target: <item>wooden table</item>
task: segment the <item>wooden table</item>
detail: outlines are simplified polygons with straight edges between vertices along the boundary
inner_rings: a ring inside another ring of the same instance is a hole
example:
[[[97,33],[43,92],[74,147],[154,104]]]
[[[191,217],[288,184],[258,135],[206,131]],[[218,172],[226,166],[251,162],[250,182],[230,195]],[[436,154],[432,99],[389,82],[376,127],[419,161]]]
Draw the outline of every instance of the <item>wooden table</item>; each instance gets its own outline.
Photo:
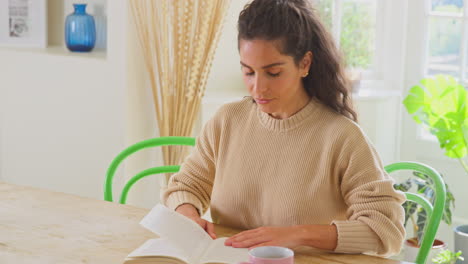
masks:
[[[140,226],[139,222],[149,211],[145,209],[55,192],[28,187],[18,186],[0,182],[0,264],[111,264],[122,263],[124,258],[133,250],[150,238],[155,238],[154,234]],[[402,262],[363,255],[353,255],[331,254],[316,252],[309,249],[300,249],[296,254],[295,263],[328,264],[336,263],[345,264],[397,264]],[[216,226],[216,233],[220,236],[230,236],[238,231],[220,226]]]

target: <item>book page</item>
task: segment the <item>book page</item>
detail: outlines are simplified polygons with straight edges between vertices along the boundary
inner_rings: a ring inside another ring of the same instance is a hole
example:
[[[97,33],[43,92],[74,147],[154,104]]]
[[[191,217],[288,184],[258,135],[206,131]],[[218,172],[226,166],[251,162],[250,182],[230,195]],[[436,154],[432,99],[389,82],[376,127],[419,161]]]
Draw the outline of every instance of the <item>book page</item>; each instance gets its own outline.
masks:
[[[173,245],[181,250],[188,258],[191,261],[197,260],[201,254],[213,239],[206,233],[206,231],[193,221],[178,213],[169,209],[162,204],[158,204],[141,220],[140,224],[144,227],[155,233],[159,236],[170,241]]]
[[[248,261],[248,248],[234,248],[229,246],[225,246],[224,243],[228,238],[224,237],[213,240],[205,252],[204,256],[200,259],[200,263],[235,263]]]
[[[141,246],[129,254],[127,258],[146,257],[153,257],[158,256],[171,257],[179,259],[185,262],[188,262],[188,256],[187,256],[169,241],[163,238],[159,238],[157,239],[152,239],[148,240]]]

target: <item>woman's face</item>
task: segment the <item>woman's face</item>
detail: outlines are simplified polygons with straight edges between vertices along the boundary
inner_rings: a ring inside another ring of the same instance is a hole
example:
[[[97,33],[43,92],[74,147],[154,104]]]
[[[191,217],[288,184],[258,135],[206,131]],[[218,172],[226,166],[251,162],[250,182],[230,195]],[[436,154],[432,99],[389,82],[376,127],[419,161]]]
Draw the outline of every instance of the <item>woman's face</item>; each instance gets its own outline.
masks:
[[[309,69],[312,55],[309,51],[297,67],[292,56],[284,55],[279,52],[274,41],[256,39],[254,40],[240,40],[240,57],[243,76],[243,80],[250,94],[256,102],[261,111],[269,114],[275,118],[282,119],[287,118],[293,115],[306,105],[310,98],[304,88],[302,83],[302,79]]]

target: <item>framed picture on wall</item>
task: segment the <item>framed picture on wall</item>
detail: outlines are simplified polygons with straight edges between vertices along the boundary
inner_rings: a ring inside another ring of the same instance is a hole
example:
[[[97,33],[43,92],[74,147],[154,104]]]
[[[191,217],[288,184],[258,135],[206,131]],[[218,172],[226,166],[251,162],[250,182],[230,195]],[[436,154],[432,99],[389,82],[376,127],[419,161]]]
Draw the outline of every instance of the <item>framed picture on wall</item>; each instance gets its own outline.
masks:
[[[7,47],[32,47],[45,48],[47,45],[47,0],[0,0],[0,46]]]

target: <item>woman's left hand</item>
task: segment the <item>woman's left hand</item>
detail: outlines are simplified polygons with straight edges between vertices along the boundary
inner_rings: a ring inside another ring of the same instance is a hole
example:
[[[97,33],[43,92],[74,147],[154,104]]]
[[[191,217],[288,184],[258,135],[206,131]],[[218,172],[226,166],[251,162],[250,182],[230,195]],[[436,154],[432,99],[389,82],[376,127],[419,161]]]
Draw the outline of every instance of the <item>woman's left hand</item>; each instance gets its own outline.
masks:
[[[242,232],[231,237],[225,241],[225,246],[231,246],[237,248],[252,248],[262,246],[280,246],[284,247],[293,248],[301,245],[302,239],[301,233],[302,232],[299,226],[292,226],[288,227],[262,227]]]

